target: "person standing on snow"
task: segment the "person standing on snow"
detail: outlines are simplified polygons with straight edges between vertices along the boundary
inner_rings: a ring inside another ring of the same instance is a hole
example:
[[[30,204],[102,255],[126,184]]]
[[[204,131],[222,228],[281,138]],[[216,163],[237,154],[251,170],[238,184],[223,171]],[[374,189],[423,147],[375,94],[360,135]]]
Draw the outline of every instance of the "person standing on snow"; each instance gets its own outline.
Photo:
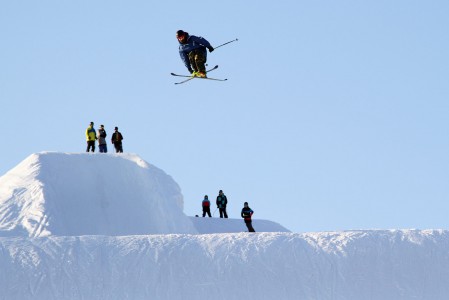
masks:
[[[90,124],[85,133],[86,134],[87,146],[86,152],[89,152],[90,150],[93,152],[95,152],[95,143],[97,139],[96,132],[94,128],[94,122],[90,122]]]
[[[224,194],[222,190],[220,190],[216,200],[217,207],[219,210],[220,214],[220,218],[228,218],[227,211],[226,213],[227,201],[228,203],[227,198]]]
[[[107,136],[106,132],[104,128],[104,125],[100,125],[100,130],[99,128],[98,133],[99,139],[98,137],[99,147],[99,152],[102,153],[107,153],[107,147],[106,136]]]
[[[249,232],[255,232],[254,228],[252,226],[252,222],[251,218],[254,212],[248,205],[248,202],[246,202],[245,201],[244,206],[241,212],[241,217],[244,218],[244,221],[247,227]]]
[[[215,50],[211,45],[206,39],[192,35],[190,35],[182,30],[178,30],[176,34],[177,39],[179,43],[179,52],[182,60],[190,73],[194,76],[206,78],[206,73],[205,64],[207,60],[207,53],[206,48],[211,52]]]
[[[112,136],[111,141],[114,145],[117,154],[118,153],[123,153],[122,142],[123,138],[122,134],[118,131],[118,127],[115,127],[115,131]]]
[[[209,217],[211,217],[210,206],[210,202],[207,195],[205,195],[203,200],[202,202],[202,206],[203,212],[202,217],[205,217],[206,213],[207,213]]]

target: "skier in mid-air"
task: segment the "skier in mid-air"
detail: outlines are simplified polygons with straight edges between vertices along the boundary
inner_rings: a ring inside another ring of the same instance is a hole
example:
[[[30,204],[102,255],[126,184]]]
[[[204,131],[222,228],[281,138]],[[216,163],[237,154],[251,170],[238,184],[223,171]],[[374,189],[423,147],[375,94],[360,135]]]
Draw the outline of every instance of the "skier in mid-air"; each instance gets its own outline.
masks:
[[[179,52],[182,60],[190,73],[194,76],[199,77],[206,78],[206,71],[205,64],[207,60],[207,53],[206,48],[211,52],[215,50],[211,45],[206,39],[192,35],[190,35],[186,32],[182,30],[178,30],[176,33],[176,36],[179,43]]]

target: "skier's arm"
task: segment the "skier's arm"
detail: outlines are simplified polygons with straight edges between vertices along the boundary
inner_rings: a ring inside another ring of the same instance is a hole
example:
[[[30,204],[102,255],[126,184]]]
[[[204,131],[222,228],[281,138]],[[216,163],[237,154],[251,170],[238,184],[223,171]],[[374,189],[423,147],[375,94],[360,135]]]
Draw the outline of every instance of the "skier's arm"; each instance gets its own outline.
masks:
[[[213,48],[209,42],[205,38],[201,37],[194,36],[190,36],[190,39],[194,42],[203,46],[209,49],[210,50],[211,48],[213,52]]]

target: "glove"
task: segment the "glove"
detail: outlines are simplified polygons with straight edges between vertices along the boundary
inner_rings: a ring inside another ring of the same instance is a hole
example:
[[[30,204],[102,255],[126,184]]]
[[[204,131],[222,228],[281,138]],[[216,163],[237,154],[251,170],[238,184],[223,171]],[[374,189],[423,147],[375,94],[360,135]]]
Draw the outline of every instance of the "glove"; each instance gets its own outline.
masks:
[[[208,49],[210,53],[214,51],[214,49],[211,45],[209,48],[208,46]]]
[[[187,70],[190,72],[191,75],[193,72],[193,70],[191,69]]]

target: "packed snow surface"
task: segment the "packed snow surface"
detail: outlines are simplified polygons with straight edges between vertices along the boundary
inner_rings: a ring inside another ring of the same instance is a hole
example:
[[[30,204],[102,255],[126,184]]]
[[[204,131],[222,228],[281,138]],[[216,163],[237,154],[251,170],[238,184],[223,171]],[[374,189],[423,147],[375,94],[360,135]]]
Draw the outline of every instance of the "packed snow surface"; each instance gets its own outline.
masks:
[[[384,300],[413,299],[443,300],[449,297],[449,231],[351,231],[346,232],[312,233],[247,233],[192,235],[101,236],[23,238],[0,238],[0,299],[228,299],[337,299],[341,300],[380,299]]]
[[[23,299],[240,299],[386,300],[425,299],[431,300],[449,299],[449,230],[375,230],[308,233],[292,233],[278,223],[254,219],[255,230],[267,232],[246,233],[243,221],[234,219],[185,217],[180,189],[170,176],[135,155],[45,153],[32,154],[16,167],[0,178],[0,300]]]

